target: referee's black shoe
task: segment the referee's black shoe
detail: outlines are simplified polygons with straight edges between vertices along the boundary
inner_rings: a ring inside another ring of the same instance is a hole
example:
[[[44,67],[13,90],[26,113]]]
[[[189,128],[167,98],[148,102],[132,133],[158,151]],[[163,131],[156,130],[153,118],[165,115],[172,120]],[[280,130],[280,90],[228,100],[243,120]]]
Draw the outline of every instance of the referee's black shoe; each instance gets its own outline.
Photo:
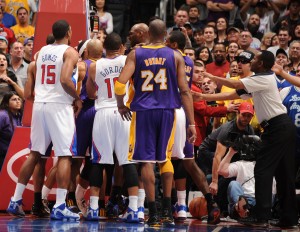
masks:
[[[31,214],[35,216],[36,217],[42,218],[46,218],[50,217],[50,211],[48,207],[44,203],[40,204],[33,203],[31,211]]]
[[[298,226],[296,225],[294,225],[283,223],[278,220],[272,220],[271,222],[270,220],[270,225],[276,227],[278,227],[282,229],[287,229],[285,230],[290,229],[298,229]]]
[[[250,216],[249,217],[243,218],[239,218],[238,221],[240,223],[247,226],[257,227],[261,227],[265,228],[269,227],[269,225],[268,220],[260,219],[255,218],[257,217]]]

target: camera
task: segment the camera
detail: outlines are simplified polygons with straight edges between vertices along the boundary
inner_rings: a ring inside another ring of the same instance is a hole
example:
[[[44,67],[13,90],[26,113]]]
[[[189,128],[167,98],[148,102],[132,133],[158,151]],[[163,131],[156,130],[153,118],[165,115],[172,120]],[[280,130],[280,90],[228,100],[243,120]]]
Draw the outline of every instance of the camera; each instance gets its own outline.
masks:
[[[235,150],[239,152],[241,160],[254,161],[256,156],[260,149],[261,141],[260,137],[256,135],[244,135],[239,133],[231,132],[230,132],[228,137],[227,144]]]

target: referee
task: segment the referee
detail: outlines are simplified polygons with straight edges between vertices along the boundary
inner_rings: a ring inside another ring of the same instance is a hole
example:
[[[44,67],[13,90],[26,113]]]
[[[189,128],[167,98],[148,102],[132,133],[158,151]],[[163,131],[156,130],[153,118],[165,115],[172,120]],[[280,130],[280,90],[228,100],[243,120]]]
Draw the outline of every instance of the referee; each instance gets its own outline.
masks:
[[[209,96],[202,94],[194,93],[194,100],[200,99],[211,100],[224,100],[242,98],[251,95],[253,98],[256,114],[259,122],[264,129],[264,131],[261,137],[262,141],[262,146],[260,151],[256,158],[256,165],[254,170],[255,180],[255,192],[256,204],[253,216],[243,219],[239,222],[249,225],[256,226],[268,226],[268,220],[271,219],[272,195],[272,179],[274,175],[277,183],[277,192],[279,199],[281,215],[279,221],[271,223],[271,225],[287,229],[292,228],[297,228],[298,215],[295,190],[294,167],[296,131],[295,127],[289,118],[286,109],[282,103],[277,86],[274,74],[271,69],[275,61],[274,55],[268,51],[263,51],[254,56],[253,52],[244,51],[243,56],[253,59],[251,63],[251,71],[255,72],[255,75],[238,80],[234,80],[213,76],[207,73],[204,75],[221,84],[237,90],[230,93],[222,93]],[[241,59],[237,62],[243,62]]]

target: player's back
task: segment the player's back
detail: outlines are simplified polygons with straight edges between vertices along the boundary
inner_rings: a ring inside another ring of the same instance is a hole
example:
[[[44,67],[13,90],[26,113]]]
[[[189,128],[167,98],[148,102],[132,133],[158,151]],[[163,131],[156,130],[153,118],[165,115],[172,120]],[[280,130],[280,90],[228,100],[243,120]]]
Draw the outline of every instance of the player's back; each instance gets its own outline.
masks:
[[[96,62],[96,72],[95,81],[98,87],[97,98],[95,101],[95,109],[97,110],[101,108],[113,107],[117,107],[117,102],[115,97],[114,88],[114,82],[116,81],[120,74],[125,64],[126,58],[126,56],[121,55],[112,59],[108,58],[102,58]],[[124,98],[125,103],[127,100],[127,94]]]
[[[136,60],[136,65],[133,79],[135,92],[133,100],[130,106],[133,111],[153,109],[170,109],[179,108],[181,104],[180,96],[178,90],[177,76],[174,52],[174,50],[164,46],[144,46],[135,50]]]
[[[63,58],[65,51],[70,47],[67,45],[58,45],[54,44],[45,46],[40,50],[36,64],[36,69],[35,94],[35,102],[48,102],[63,103],[72,104],[73,98],[65,92],[61,84],[60,80],[61,72],[63,64]],[[76,86],[76,81],[74,77],[76,73],[76,69],[74,69],[73,75],[71,78]]]

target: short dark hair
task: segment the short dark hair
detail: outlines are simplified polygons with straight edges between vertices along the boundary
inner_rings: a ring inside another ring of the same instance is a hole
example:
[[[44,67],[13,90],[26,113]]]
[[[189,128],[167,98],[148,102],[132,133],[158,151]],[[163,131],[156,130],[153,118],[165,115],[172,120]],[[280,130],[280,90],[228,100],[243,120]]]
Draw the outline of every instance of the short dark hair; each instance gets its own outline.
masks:
[[[186,42],[186,39],[184,35],[181,31],[172,31],[170,34],[169,39],[171,43],[172,43],[176,42],[178,46],[178,49],[183,50],[185,46]]]
[[[19,12],[19,11],[23,9],[28,13],[26,14],[29,14],[28,10],[24,7],[19,7],[16,13],[17,16]]]
[[[52,44],[55,42],[55,39],[52,33],[50,35],[49,33],[46,39],[46,43],[47,45]]]
[[[120,36],[117,33],[113,32],[109,34],[108,34],[105,39],[103,45],[103,47],[107,50],[111,51],[115,51],[119,49],[122,44],[122,40]]]
[[[65,20],[59,20],[55,22],[52,27],[52,32],[55,39],[56,40],[60,40],[64,38],[69,30],[70,26],[68,22]]]
[[[260,55],[260,59],[263,63],[263,67],[268,70],[272,70],[271,69],[273,66],[275,62],[275,58],[273,53],[269,51],[265,50],[263,50]]]

